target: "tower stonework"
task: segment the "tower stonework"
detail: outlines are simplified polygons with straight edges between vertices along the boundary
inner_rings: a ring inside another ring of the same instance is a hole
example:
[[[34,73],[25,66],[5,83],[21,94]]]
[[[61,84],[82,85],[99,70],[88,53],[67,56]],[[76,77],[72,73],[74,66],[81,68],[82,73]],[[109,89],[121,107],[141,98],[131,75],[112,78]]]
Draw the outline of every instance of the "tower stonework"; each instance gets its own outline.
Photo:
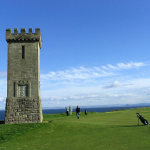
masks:
[[[26,33],[26,29],[22,28],[20,33],[18,33],[18,29],[14,29],[14,33],[11,32],[11,29],[6,29],[6,40],[8,44],[8,48],[7,77],[7,96],[6,100],[5,117],[5,124],[22,123],[41,123],[43,120],[42,109],[40,93],[40,50],[42,45],[41,38],[41,33],[39,28],[35,28],[35,33],[32,33],[32,29],[30,27],[28,33]]]

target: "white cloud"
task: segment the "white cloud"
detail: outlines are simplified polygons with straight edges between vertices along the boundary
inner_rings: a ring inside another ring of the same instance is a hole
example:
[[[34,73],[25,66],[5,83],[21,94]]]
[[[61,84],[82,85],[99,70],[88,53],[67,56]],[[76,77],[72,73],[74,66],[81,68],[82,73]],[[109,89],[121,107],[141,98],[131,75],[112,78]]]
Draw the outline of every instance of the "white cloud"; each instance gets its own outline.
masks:
[[[79,67],[78,69],[74,68],[69,69],[71,70],[60,71],[54,72],[50,72],[47,74],[41,74],[41,81],[48,80],[77,80],[75,79],[84,80],[93,78],[102,77],[111,76],[115,74],[113,73],[108,71],[102,70],[99,68],[98,67],[88,68],[87,69],[83,67]]]
[[[7,90],[7,79],[5,78],[1,78],[0,81],[0,97],[6,97],[6,96],[7,92],[6,94]]]
[[[6,78],[7,76],[7,72],[0,72],[0,78]]]
[[[136,68],[148,65],[142,62],[134,62],[136,63],[131,62],[126,64],[122,63],[118,63],[117,65],[119,68],[126,69]]]
[[[110,84],[103,87],[104,89],[115,88],[122,87],[126,85],[127,84],[120,83],[119,81],[115,81],[111,83]]]
[[[2,97],[0,97],[0,101],[3,101],[5,99]]]
[[[74,106],[78,104],[81,106],[86,106],[95,105],[100,106],[104,105],[119,104],[128,104],[145,103],[149,103],[149,95],[145,95],[129,93],[98,93],[94,95],[95,94],[83,93],[85,94],[74,95],[66,97],[61,96],[59,97],[55,97],[52,102],[49,97],[49,99],[46,100],[49,102],[50,106],[54,104],[55,101],[55,103],[59,102],[59,106],[66,106],[70,105],[70,104]]]
[[[135,63],[131,62],[129,63],[124,64],[126,63],[119,63],[115,66],[114,66],[110,64],[106,65],[107,66],[102,66],[103,69],[108,70],[113,70],[126,69],[138,68],[143,66],[147,66],[148,64],[141,62],[133,62]]]
[[[115,75],[114,71],[122,69],[129,69],[136,68],[148,65],[142,62],[134,62],[136,63],[131,62],[126,64],[122,63],[119,63],[115,66],[109,64],[105,66],[99,67],[87,68],[80,66],[82,67],[76,68],[72,68],[69,70],[60,71],[54,72],[52,71],[46,74],[41,73],[41,81],[46,80],[73,80],[77,79],[84,80],[94,78],[102,77],[106,77]]]

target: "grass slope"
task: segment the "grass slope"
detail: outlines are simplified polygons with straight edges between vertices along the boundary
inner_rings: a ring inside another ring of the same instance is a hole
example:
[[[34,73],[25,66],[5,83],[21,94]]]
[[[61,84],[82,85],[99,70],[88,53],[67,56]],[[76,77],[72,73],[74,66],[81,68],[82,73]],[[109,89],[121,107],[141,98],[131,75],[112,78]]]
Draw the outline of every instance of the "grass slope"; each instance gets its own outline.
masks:
[[[0,131],[1,129],[0,138],[1,136],[0,143],[0,149],[15,150],[17,149],[26,150],[24,149],[33,150],[43,149],[48,150],[89,150],[93,149],[100,150],[126,150],[128,149],[133,150],[150,149],[150,143],[149,141],[150,137],[150,126],[144,126],[140,121],[138,127],[138,120],[135,113],[139,112],[145,119],[150,120],[150,108],[139,108],[141,109],[126,110],[109,112],[105,113],[89,113],[86,117],[83,112],[80,115],[80,119],[76,119],[75,113],[71,116],[68,117],[63,114],[59,114],[51,115],[53,114],[44,115],[44,120],[49,123],[35,124],[28,124],[0,125]]]

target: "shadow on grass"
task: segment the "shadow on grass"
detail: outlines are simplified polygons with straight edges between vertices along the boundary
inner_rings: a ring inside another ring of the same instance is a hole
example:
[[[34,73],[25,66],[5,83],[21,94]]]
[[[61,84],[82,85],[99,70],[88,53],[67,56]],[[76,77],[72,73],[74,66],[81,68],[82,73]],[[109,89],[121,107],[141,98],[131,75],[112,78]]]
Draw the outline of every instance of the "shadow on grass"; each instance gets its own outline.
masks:
[[[123,127],[135,127],[142,126],[146,126],[144,125],[127,125],[125,126],[120,126]]]
[[[5,124],[5,121],[0,121],[0,124]]]
[[[118,126],[112,126],[111,128],[126,127],[139,127],[143,126],[143,127],[148,125],[120,125]]]

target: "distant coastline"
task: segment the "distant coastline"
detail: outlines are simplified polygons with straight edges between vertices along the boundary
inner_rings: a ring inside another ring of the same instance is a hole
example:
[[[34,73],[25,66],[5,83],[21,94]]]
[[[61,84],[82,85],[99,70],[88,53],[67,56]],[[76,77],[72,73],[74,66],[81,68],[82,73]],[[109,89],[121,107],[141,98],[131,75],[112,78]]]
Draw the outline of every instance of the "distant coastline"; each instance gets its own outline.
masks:
[[[141,106],[146,107],[150,107],[150,103],[140,103],[136,104],[118,104],[104,105],[95,105],[85,106],[83,105],[79,107],[82,108],[102,108],[117,107],[126,107],[124,108],[129,107],[143,107]],[[44,110],[45,109],[65,109],[65,107],[68,107],[66,106],[62,107],[45,107],[41,108]],[[71,106],[74,108],[76,108],[76,106]],[[69,104],[68,106],[69,107]]]
[[[81,112],[84,112],[86,108],[87,112],[96,112],[100,113],[113,111],[124,109],[133,109],[146,107],[150,107],[150,105],[146,105],[138,106],[140,105],[136,106],[127,106],[126,104],[126,106],[110,107],[82,107],[81,105],[80,109],[81,107]],[[60,113],[64,113],[66,112],[65,108],[53,108],[49,109],[43,109],[43,114],[53,114]],[[5,119],[5,110],[0,110],[0,121],[1,121]],[[73,107],[73,112],[75,112],[75,107]]]

